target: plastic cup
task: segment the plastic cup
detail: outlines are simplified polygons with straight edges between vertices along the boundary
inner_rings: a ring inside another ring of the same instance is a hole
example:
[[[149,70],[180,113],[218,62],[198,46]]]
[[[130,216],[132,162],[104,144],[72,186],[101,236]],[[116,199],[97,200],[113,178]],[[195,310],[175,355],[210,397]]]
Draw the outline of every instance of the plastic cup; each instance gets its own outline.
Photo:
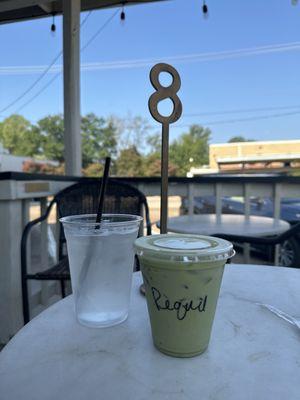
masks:
[[[139,259],[145,287],[147,303],[151,326],[154,345],[163,353],[176,357],[192,357],[205,351],[209,343],[225,262],[235,254],[231,243],[225,240],[213,237],[194,235],[170,235],[166,234],[141,237],[135,241],[135,249]]]
[[[61,218],[67,242],[67,246],[70,268],[72,289],[74,296],[76,317],[81,324],[92,327],[103,327],[115,325],[124,321],[128,315],[131,285],[134,262],[134,254],[133,243],[137,236],[142,217],[134,215],[120,214],[103,214],[101,223],[95,223],[96,215],[90,214],[88,215],[78,215]]]

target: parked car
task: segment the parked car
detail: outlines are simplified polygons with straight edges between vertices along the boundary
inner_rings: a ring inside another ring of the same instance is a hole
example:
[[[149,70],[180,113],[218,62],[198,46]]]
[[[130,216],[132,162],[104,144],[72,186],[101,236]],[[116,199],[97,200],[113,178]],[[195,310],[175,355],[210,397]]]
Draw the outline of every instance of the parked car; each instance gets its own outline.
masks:
[[[281,246],[279,258],[280,265],[288,267],[296,267],[300,268],[300,234],[298,234],[286,241]],[[288,222],[292,225],[300,221],[300,199],[281,198],[281,203],[280,218]],[[257,216],[273,217],[274,213],[274,203],[272,199],[268,197],[250,197],[250,214]],[[222,197],[222,214],[244,214],[244,199],[241,197]],[[194,214],[200,214],[215,213],[215,196],[206,196],[202,197],[194,197]],[[256,246],[252,250],[257,252],[271,260],[274,255],[274,251],[266,248],[265,246]],[[188,199],[183,197],[180,212],[182,214],[188,214]]]

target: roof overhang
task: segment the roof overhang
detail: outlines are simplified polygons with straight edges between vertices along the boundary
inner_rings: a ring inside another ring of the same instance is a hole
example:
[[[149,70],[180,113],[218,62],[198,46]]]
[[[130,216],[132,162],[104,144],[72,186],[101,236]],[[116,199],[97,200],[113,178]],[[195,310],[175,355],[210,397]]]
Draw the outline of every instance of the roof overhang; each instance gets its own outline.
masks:
[[[0,24],[22,21],[38,18],[47,17],[54,14],[62,14],[62,0],[58,1],[34,0],[0,0]],[[165,1],[167,0],[130,0],[126,1],[114,0],[81,0],[81,10],[86,11],[103,8],[107,8],[121,6],[122,4],[127,5],[134,5],[152,2]]]
[[[216,161],[217,161],[218,164],[233,164],[248,163],[271,162],[283,162],[300,161],[300,156],[299,152],[294,154],[275,154],[255,155],[251,156],[231,157],[218,157]]]

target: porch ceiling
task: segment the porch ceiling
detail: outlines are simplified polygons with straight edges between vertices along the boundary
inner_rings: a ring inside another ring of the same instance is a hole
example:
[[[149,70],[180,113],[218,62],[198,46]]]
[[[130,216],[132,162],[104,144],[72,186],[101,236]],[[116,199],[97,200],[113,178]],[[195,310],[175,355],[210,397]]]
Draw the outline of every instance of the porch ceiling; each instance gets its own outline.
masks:
[[[54,14],[62,14],[62,0],[58,1],[32,0],[0,0],[0,24],[15,22],[19,21],[45,17]],[[165,0],[130,0],[126,1],[114,0],[81,0],[81,10],[83,11],[120,6],[124,3],[126,5],[130,5],[162,1],[167,1]]]

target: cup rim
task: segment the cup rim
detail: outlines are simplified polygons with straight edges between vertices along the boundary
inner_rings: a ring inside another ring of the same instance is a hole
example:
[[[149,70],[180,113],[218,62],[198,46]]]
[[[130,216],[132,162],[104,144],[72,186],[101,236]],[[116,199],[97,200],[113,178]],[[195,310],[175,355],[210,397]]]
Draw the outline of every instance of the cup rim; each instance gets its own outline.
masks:
[[[108,213],[102,215],[102,222],[95,222],[97,214],[85,214],[71,215],[59,218],[60,222],[66,225],[74,226],[87,227],[107,227],[122,226],[127,225],[131,223],[137,223],[142,221],[144,219],[141,216],[132,214],[122,214]],[[119,221],[115,221],[105,220],[105,218],[110,218],[110,217],[123,219]],[[81,221],[85,218],[91,218],[94,220],[88,221]]]
[[[136,254],[142,258],[159,260],[161,264],[172,262],[172,264],[177,263],[192,264],[196,263],[219,262],[232,258],[235,254],[232,243],[226,240],[220,238],[203,235],[193,234],[172,234],[168,233],[168,234],[145,236],[135,239],[134,246]],[[215,243],[212,248],[189,249],[163,248],[154,244],[160,239],[179,239],[177,238],[197,239]]]

